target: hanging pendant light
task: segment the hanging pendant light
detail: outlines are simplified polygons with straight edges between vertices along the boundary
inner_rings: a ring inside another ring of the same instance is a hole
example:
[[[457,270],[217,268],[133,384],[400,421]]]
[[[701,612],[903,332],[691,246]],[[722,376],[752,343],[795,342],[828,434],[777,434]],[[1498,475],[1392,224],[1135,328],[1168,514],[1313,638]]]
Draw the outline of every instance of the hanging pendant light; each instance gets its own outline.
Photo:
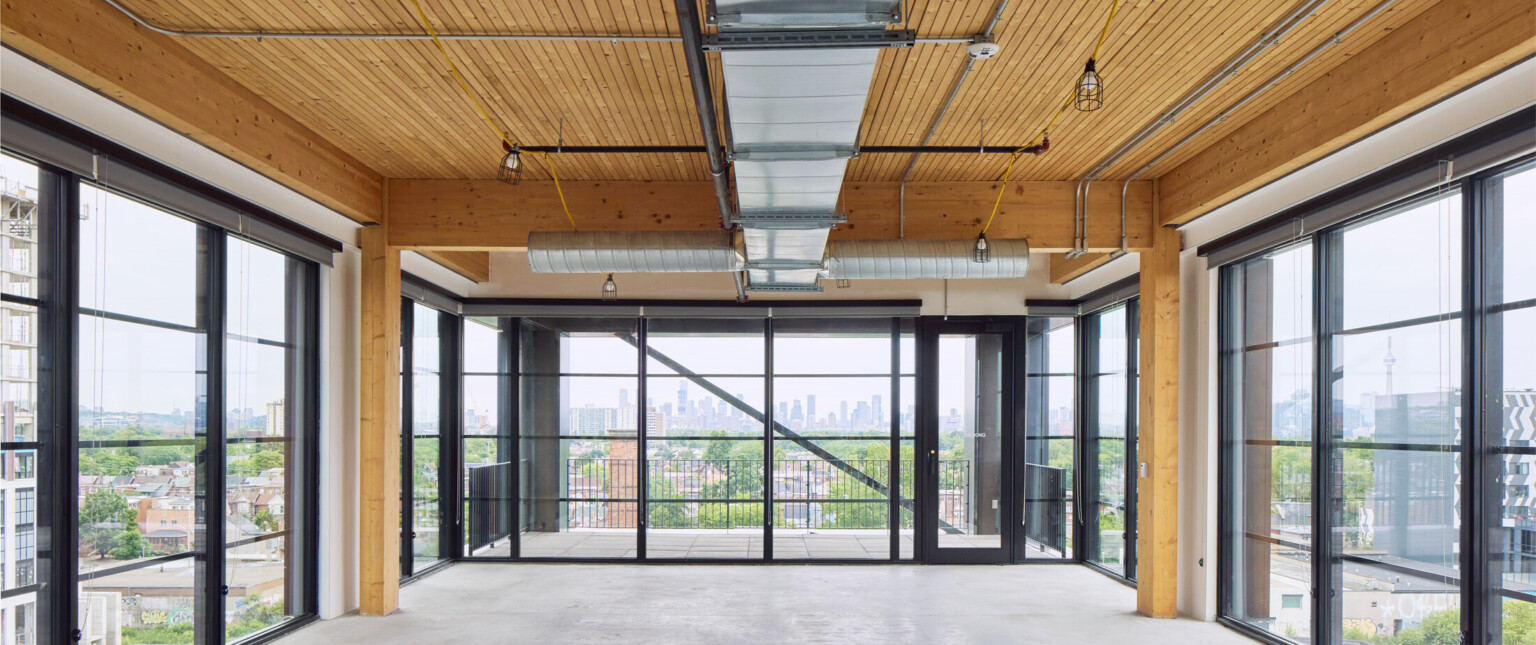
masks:
[[[1102,94],[1103,86],[1102,77],[1096,72],[1096,63],[1095,59],[1089,59],[1079,80],[1074,99],[1074,106],[1080,111],[1093,111],[1099,109],[1102,105]]]
[[[984,232],[980,234],[976,240],[973,253],[973,261],[977,263],[986,263],[990,261],[990,250]]]
[[[520,156],[521,152],[518,146],[503,141],[502,146],[505,152],[497,171],[497,180],[510,185],[516,185],[520,182],[522,166]]]
[[[602,300],[609,301],[616,301],[618,297],[617,287],[612,274],[610,273],[602,287],[601,296]]]

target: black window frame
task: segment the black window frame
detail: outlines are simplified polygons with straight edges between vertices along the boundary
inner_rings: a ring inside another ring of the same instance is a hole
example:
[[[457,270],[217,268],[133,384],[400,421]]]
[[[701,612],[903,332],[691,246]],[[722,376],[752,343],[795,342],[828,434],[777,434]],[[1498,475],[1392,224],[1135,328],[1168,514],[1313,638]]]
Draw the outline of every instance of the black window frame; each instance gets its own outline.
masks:
[[[341,249],[340,244],[256,205],[5,94],[0,100],[7,122],[26,132],[6,133],[3,152],[38,166],[38,293],[28,296],[0,294],[3,301],[37,307],[39,324],[31,331],[37,343],[38,402],[33,441],[4,445],[5,450],[36,450],[37,556],[36,584],[6,593],[39,592],[34,616],[39,642],[76,642],[85,636],[77,625],[80,577],[74,553],[78,546],[79,360],[80,316],[123,317],[80,307],[80,194],[83,186],[91,186],[194,222],[199,231],[198,269],[206,282],[202,296],[209,299],[196,324],[206,350],[204,389],[207,399],[206,432],[197,439],[211,447],[196,454],[198,468],[220,473],[198,492],[198,505],[225,498],[224,458],[227,444],[224,423],[226,317],[224,248],[232,236],[299,260],[305,289],[297,314],[297,328],[306,335],[310,348],[297,367],[305,387],[318,391],[320,380],[320,254]],[[285,606],[289,619],[229,642],[254,645],[272,641],[318,619],[319,494],[317,486],[289,489],[289,516],[306,524],[285,562]],[[203,598],[194,620],[200,643],[226,643],[224,603],[225,556],[223,514],[218,521],[207,521],[202,550],[164,557],[197,557],[201,564],[193,588]],[[158,185],[175,194],[206,202],[261,230],[260,239],[138,194],[132,186]],[[310,395],[293,415],[307,426],[293,447],[302,454],[304,481],[319,482],[320,403]],[[129,186],[48,160],[67,157],[84,149],[131,177]],[[301,250],[281,249],[284,239],[305,247]],[[157,321],[132,321],[160,326]]]
[[[1243,321],[1233,286],[1244,262],[1305,242],[1312,244],[1312,315],[1309,332],[1313,395],[1311,455],[1312,506],[1310,642],[1337,643],[1343,639],[1340,548],[1335,536],[1337,486],[1324,473],[1335,472],[1339,437],[1332,421],[1333,378],[1324,367],[1333,365],[1331,339],[1341,331],[1338,235],[1352,226],[1398,213],[1408,206],[1458,191],[1462,209],[1455,217],[1461,234],[1460,301],[1456,310],[1428,317],[1435,320],[1459,321],[1461,416],[1459,443],[1445,449],[1456,456],[1460,478],[1458,588],[1463,643],[1494,643],[1501,629],[1502,601],[1506,596],[1536,602],[1536,596],[1501,589],[1502,569],[1492,555],[1491,527],[1502,517],[1502,455],[1536,453],[1536,448],[1502,446],[1500,371],[1488,362],[1502,353],[1499,313],[1536,306],[1536,300],[1499,304],[1494,276],[1501,275],[1503,246],[1492,209],[1501,204],[1496,184],[1503,175],[1536,167],[1536,156],[1527,144],[1519,155],[1357,213],[1219,265],[1218,352],[1230,351],[1232,328]],[[1239,482],[1233,481],[1233,447],[1244,441],[1231,416],[1240,376],[1225,359],[1218,360],[1218,529],[1217,621],[1262,642],[1285,645],[1296,642],[1250,625],[1233,614],[1234,578],[1231,536],[1242,529],[1230,511]],[[1532,110],[1527,110],[1390,167],[1272,219],[1252,227],[1255,238],[1282,225],[1385,189],[1409,174],[1454,168],[1440,160],[1456,158],[1461,152],[1530,138]],[[1215,252],[1246,242],[1237,234],[1213,245]],[[1424,320],[1392,322],[1382,327],[1397,327]]]

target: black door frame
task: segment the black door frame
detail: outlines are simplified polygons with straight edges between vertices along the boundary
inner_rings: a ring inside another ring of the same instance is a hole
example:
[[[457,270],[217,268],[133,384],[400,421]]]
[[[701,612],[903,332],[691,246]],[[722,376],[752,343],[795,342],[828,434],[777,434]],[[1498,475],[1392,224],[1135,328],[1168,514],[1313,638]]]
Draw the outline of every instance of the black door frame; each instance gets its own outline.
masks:
[[[1016,555],[1025,552],[1018,545],[1024,538],[1021,522],[1020,469],[1016,467],[1016,458],[1021,454],[1023,400],[1022,382],[1023,348],[1018,339],[1020,317],[923,317],[918,320],[917,352],[918,358],[915,481],[917,488],[918,512],[915,518],[916,546],[920,561],[933,564],[999,564],[1017,562]],[[1002,402],[1001,428],[1003,448],[1000,499],[1000,546],[996,548],[941,549],[935,539],[938,529],[938,483],[936,475],[938,442],[938,341],[941,334],[994,333],[1003,337],[1002,388],[1008,398]]]

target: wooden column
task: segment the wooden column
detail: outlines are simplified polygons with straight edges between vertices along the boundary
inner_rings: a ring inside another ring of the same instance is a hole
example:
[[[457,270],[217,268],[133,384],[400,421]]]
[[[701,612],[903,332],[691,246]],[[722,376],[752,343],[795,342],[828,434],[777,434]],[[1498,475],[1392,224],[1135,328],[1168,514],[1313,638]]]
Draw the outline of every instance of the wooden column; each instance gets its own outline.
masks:
[[[400,527],[400,393],[401,273],[399,248],[388,246],[386,225],[364,227],[359,235],[362,254],[360,359],[360,484],[359,577],[360,615],[383,617],[398,608],[401,536]]]
[[[1138,470],[1137,611],[1151,617],[1170,618],[1177,616],[1176,593],[1178,526],[1178,439],[1180,283],[1179,268],[1180,234],[1176,229],[1157,227],[1153,234],[1153,249],[1141,253],[1140,294],[1140,358],[1141,390],[1139,410],[1139,459],[1146,469]]]

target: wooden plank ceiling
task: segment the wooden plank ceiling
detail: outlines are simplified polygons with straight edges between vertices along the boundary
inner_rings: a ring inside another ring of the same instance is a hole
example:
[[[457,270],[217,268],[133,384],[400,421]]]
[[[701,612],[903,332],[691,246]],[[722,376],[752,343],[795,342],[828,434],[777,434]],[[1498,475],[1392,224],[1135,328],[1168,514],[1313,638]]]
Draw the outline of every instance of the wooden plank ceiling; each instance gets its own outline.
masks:
[[[430,41],[180,39],[190,49],[387,178],[491,178],[500,149],[496,138],[452,80]],[[566,145],[701,145],[682,46],[674,42],[540,42],[447,42],[448,50],[496,119],[514,139],[527,145],[553,145],[562,137]],[[1301,1],[1124,0],[1099,59],[1106,86],[1106,107],[1090,114],[1069,110],[1052,133],[1053,150],[1014,171],[1019,180],[1069,180],[1078,178],[1248,45]],[[972,145],[979,141],[983,118],[987,144],[1027,144],[1050,117],[1089,55],[1112,1],[1012,0],[993,33],[1003,52],[995,59],[977,62],[933,140],[933,145]],[[119,0],[159,27],[201,31],[343,31],[392,34],[424,31],[409,0]],[[438,32],[588,35],[678,35],[670,0],[421,0]],[[917,145],[929,127],[965,63],[964,44],[918,44],[913,49],[883,51],[864,113],[863,145]],[[1106,179],[1124,178],[1383,1],[1331,0],[1281,42],[1104,175]],[[1143,175],[1157,177],[1428,8],[1436,0],[1397,0],[1389,9]],[[562,180],[708,180],[707,159],[702,154],[564,155],[553,160]],[[906,24],[922,38],[964,38],[984,30],[997,5],[989,2],[914,0]],[[985,181],[1002,174],[1004,155],[926,155],[917,163],[913,181]],[[866,155],[850,164],[850,181],[899,181],[911,155]],[[527,179],[548,179],[544,160],[535,160],[524,174]],[[710,56],[714,85],[719,96],[718,57]]]

